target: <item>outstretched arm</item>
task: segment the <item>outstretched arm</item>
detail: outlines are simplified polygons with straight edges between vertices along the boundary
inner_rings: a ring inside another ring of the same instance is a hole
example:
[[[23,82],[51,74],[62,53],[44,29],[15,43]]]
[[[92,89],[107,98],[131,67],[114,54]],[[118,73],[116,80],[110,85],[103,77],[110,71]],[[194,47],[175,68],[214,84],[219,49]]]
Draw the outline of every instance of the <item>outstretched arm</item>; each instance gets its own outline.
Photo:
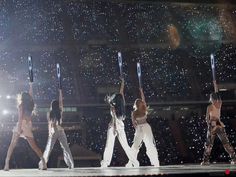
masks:
[[[209,114],[210,107],[208,105],[206,113],[206,119],[205,117],[208,127],[210,123]]]
[[[215,93],[219,92],[218,86],[216,82],[216,80],[213,81],[214,87],[214,91]]]
[[[32,98],[33,96],[33,82],[30,82],[29,85],[29,93]]]
[[[120,89],[120,93],[123,97],[124,100],[124,84],[125,86],[124,82],[124,78],[121,78],[121,84]]]
[[[139,88],[142,101],[146,104],[145,95],[144,97],[143,89],[141,88]]]
[[[61,110],[63,111],[64,106],[63,103],[63,98],[62,89],[59,89],[59,105]]]
[[[121,83],[120,90],[120,94],[124,95],[124,78],[121,78]]]
[[[217,93],[218,98],[217,101],[219,104],[220,102],[220,108],[222,105],[222,101],[219,93],[219,89],[217,84],[215,80],[213,81],[214,87],[214,92]]]

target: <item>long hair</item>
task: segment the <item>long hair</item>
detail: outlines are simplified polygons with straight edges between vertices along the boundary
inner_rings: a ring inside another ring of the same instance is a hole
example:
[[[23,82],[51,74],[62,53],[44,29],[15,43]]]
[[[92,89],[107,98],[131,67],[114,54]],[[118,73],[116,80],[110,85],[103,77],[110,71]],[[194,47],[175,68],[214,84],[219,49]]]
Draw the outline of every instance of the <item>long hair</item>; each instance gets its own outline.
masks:
[[[27,92],[22,92],[22,93],[18,95],[17,99],[17,103],[18,107],[21,106],[22,106],[23,112],[24,115],[28,116],[32,116],[33,113],[34,115],[34,111],[35,105],[33,99],[29,93]]]
[[[139,98],[137,98],[134,103],[133,108],[135,110],[139,109],[138,108],[138,105],[142,100]]]
[[[49,120],[56,121],[58,121],[60,124],[61,116],[61,110],[59,105],[59,101],[58,100],[54,100],[51,102],[51,106],[49,114]]]
[[[219,93],[218,92],[216,93],[211,93],[210,96],[209,102],[211,102],[211,104],[214,100],[218,101],[216,100],[221,100],[221,97]]]
[[[123,98],[122,94],[118,93],[113,94],[111,97],[108,98],[108,103],[115,108],[117,118],[118,117],[125,117],[126,110],[125,109],[125,102]],[[110,98],[112,99],[109,99]]]
[[[138,104],[139,105],[142,101],[143,103],[143,100],[139,98],[137,98],[134,103],[133,107],[134,111],[138,111]],[[148,114],[148,109],[150,108],[145,106],[145,109],[141,110],[139,110],[139,111],[143,111],[143,113]]]

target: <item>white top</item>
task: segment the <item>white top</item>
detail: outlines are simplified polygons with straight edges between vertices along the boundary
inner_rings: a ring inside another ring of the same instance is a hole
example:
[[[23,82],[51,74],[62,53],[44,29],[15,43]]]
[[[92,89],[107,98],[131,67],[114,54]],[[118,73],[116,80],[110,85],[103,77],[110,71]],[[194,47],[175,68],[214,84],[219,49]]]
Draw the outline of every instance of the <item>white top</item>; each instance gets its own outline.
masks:
[[[146,118],[147,120],[147,114],[143,115],[145,116],[140,117],[136,117],[135,119],[137,122],[137,124],[142,124],[147,123]]]

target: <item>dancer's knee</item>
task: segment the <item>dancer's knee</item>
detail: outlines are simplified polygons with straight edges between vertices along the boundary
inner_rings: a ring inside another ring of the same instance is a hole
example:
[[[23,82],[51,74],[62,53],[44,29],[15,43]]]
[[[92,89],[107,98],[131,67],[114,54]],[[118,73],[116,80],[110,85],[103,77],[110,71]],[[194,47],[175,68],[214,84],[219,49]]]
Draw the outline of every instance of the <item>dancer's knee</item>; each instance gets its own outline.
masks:
[[[212,147],[212,144],[209,144],[205,143],[205,151],[208,153],[210,153],[212,149],[213,145]]]

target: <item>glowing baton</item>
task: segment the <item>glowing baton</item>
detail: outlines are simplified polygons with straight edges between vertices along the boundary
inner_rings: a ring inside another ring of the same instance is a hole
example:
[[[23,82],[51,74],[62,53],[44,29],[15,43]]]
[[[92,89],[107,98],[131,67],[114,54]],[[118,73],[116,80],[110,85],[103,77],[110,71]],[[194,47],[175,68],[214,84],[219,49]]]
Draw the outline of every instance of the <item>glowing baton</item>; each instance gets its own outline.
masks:
[[[211,67],[212,71],[213,81],[217,80],[216,79],[215,66],[215,61],[214,56],[212,53],[210,57],[211,57]]]
[[[142,88],[141,75],[141,66],[139,62],[137,64],[137,73],[139,81],[139,87]]]
[[[29,76],[30,82],[33,82],[33,70],[32,57],[30,56],[28,56],[28,62]]]
[[[59,89],[62,89],[61,78],[61,72],[60,65],[58,62],[56,65],[57,68],[57,72],[58,84]]]
[[[123,73],[122,66],[122,57],[121,52],[118,52],[118,61],[120,72],[120,77],[124,78],[123,77]]]

